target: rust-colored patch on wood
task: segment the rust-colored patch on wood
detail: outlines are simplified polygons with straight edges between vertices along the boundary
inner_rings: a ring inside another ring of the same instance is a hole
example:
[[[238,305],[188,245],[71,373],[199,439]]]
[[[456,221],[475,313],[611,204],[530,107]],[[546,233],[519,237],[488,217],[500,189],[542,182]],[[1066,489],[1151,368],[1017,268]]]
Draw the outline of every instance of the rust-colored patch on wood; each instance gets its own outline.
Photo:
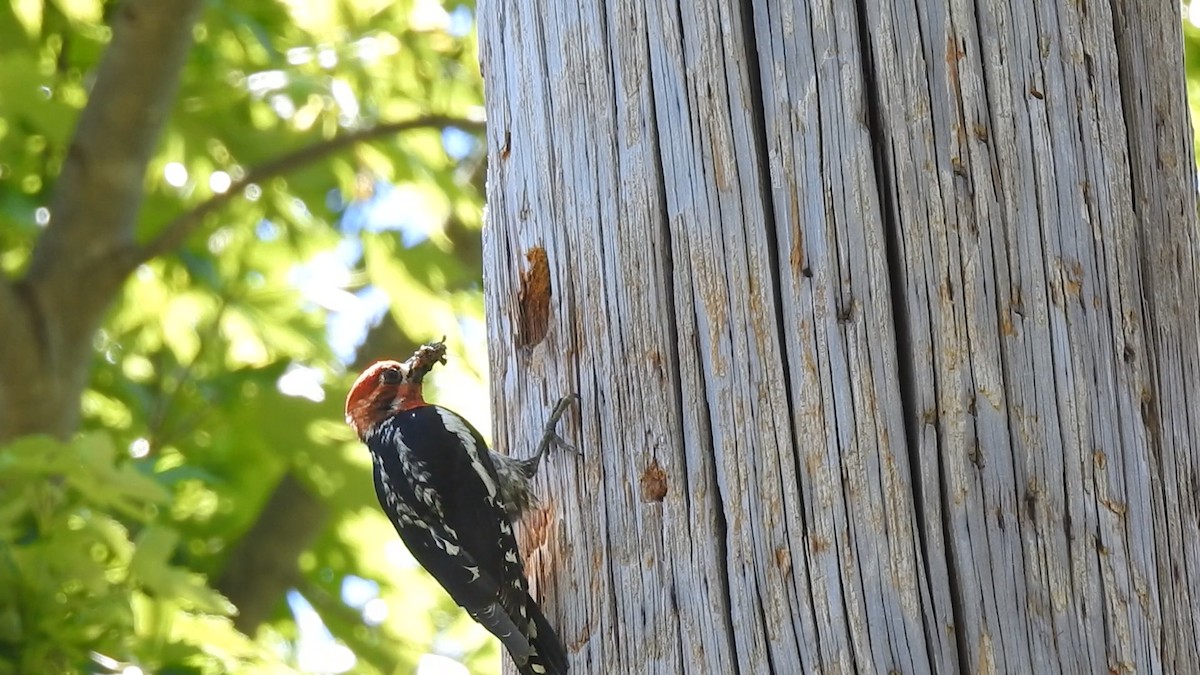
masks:
[[[825,538],[817,536],[812,536],[810,540],[809,548],[812,553],[817,554],[822,553],[829,550],[830,546],[830,541]]]
[[[954,174],[960,177],[965,178],[969,177],[969,172],[963,160],[959,157],[956,156],[951,158],[951,167]]]
[[[668,492],[668,488],[665,472],[659,464],[656,459],[652,459],[650,464],[643,473],[640,482],[641,495],[643,502],[662,502]]]
[[[963,95],[961,89],[961,80],[959,68],[959,64],[966,56],[965,41],[960,40],[957,36],[952,34],[947,36],[945,60],[947,65],[948,77],[953,95],[952,102],[956,108],[955,115],[960,121],[963,117],[962,106]],[[952,125],[952,133],[957,143],[961,146],[966,144],[967,138],[966,130],[961,122],[957,122]],[[966,176],[966,169],[962,165],[961,160],[954,158],[952,163],[955,173],[962,176]]]
[[[1065,290],[1068,296],[1073,298],[1077,298],[1081,295],[1082,287],[1083,270],[1080,262],[1076,261],[1072,261],[1066,268]]]
[[[549,538],[549,532],[553,515],[549,504],[544,504],[525,513],[521,518],[517,533],[519,546],[524,557],[528,557],[537,549],[546,545]]]
[[[540,596],[539,588],[542,581],[553,578],[556,574],[562,546],[558,540],[558,527],[557,508],[552,500],[546,500],[543,505],[524,514],[517,526],[516,531],[518,545],[524,564],[526,576],[530,584],[530,592],[535,598]]]
[[[960,47],[958,39],[953,35],[947,36],[946,55],[946,63],[949,65],[954,65],[966,55],[965,48]]]
[[[952,34],[947,36],[946,50],[945,55],[945,61],[948,67],[948,74],[952,90],[957,94],[960,90],[960,78],[958,68],[958,62],[965,57],[965,50],[960,47],[958,39]]]
[[[654,374],[660,382],[666,382],[667,376],[663,354],[657,350],[651,350],[647,355],[647,361],[652,366]]]
[[[995,663],[995,655],[991,636],[989,632],[985,630],[980,633],[977,648],[978,654],[976,666],[974,672],[984,675],[992,675],[996,672]]]
[[[814,451],[805,453],[805,468],[808,475],[813,476],[824,466],[824,456],[819,452]]]
[[[568,653],[576,653],[582,650],[586,646],[587,642],[591,639],[593,631],[593,623],[589,620],[579,632],[579,637],[572,641],[565,643]],[[564,638],[560,633],[560,639]]]
[[[503,144],[500,150],[499,155],[502,161],[508,159],[511,154],[511,131],[505,131]]]
[[[954,299],[954,294],[950,279],[947,276],[938,286],[938,294],[940,299],[945,303],[953,303]]]
[[[1111,512],[1115,515],[1122,518],[1126,515],[1127,507],[1125,503],[1117,500],[1102,500],[1102,504]]]
[[[1010,337],[1016,334],[1015,328],[1011,316],[1008,312],[1003,312],[1000,317],[1000,324],[999,329],[1002,336]]]
[[[794,184],[790,193],[789,208],[792,226],[791,231],[792,243],[789,254],[789,264],[794,274],[806,269],[804,263],[805,258],[804,239],[800,221],[800,209],[797,194]],[[805,273],[806,277],[811,275]]]
[[[550,300],[552,293],[547,255],[545,249],[540,246],[535,246],[526,252],[528,268],[520,273],[520,288],[518,297],[519,329],[516,339],[517,347],[533,347],[542,341],[548,333],[550,309]]]
[[[780,570],[782,576],[786,577],[790,575],[792,568],[792,560],[790,552],[786,547],[777,547],[775,551],[776,564]]]

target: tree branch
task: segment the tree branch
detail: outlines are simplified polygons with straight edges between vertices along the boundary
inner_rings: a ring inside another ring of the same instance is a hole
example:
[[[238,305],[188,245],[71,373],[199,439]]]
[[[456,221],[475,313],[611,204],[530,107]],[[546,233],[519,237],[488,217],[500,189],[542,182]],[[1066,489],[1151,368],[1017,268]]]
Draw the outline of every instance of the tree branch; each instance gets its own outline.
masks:
[[[183,0],[165,3],[158,0],[126,0],[113,18],[113,38],[98,68],[96,80],[80,118],[50,204],[51,221],[37,242],[27,280],[32,286],[47,287],[42,293],[47,299],[77,298],[76,305],[99,304],[102,311],[110,298],[95,298],[94,286],[80,282],[112,263],[112,255],[133,239],[137,214],[142,200],[145,169],[173,103],[181,70],[192,43],[192,26],[203,0]]]
[[[53,418],[55,411],[33,405],[28,399],[37,400],[45,395],[44,389],[49,386],[42,374],[42,337],[39,333],[42,319],[27,293],[27,287],[12,284],[6,279],[0,277],[0,325],[5,326],[0,332],[0,444],[31,431],[62,434],[58,421]]]
[[[116,255],[133,240],[136,220],[142,201],[145,169],[175,98],[180,73],[192,43],[192,29],[203,0],[125,0],[112,18],[113,37],[100,63],[49,204],[51,220],[35,244],[28,273],[3,300],[1,321],[25,311],[22,339],[27,347],[31,335],[36,336],[35,350],[21,349],[24,361],[0,360],[0,437],[40,431],[68,436],[79,422],[79,394],[86,378],[92,336],[126,274]]]
[[[232,550],[221,574],[213,585],[239,609],[233,624],[244,633],[253,637],[258,626],[269,618],[283,600],[285,591],[294,581],[297,574],[296,562],[301,553],[313,544],[328,519],[328,508],[322,500],[311,494],[289,469],[272,494],[257,521]]]
[[[130,268],[176,249],[201,226],[206,216],[219,210],[243,193],[248,186],[266,181],[359,144],[407,131],[418,129],[457,127],[470,132],[480,132],[486,127],[483,121],[440,115],[430,115],[407,120],[380,124],[369,129],[345,134],[286,154],[249,170],[242,179],[235,182],[223,193],[214,195],[191,210],[182,214],[169,223],[151,240],[139,247],[133,248],[129,261]]]

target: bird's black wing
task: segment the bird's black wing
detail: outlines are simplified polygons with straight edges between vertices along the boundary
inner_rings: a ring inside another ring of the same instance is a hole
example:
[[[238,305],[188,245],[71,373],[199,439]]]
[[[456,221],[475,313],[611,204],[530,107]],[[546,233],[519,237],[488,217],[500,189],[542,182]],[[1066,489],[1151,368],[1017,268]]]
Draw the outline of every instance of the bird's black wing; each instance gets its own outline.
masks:
[[[470,615],[501,640],[520,668],[537,661],[536,635],[545,622],[528,596],[526,582],[512,526],[498,500],[495,471],[481,437],[464,419],[449,411],[432,405],[403,412],[381,425],[367,443],[375,459],[376,490],[381,504],[414,557]],[[529,672],[566,672],[562,669]],[[562,651],[554,637],[554,650]]]
[[[510,515],[505,508],[493,456],[481,435],[466,419],[441,406],[428,406],[413,411],[420,411],[430,426],[439,426],[454,435],[457,441],[443,440],[467,449],[466,454],[460,453],[450,474],[457,477],[455,497],[456,502],[445,510],[447,522],[462,534],[463,547],[479,561],[484,569],[496,571],[500,592],[499,603],[515,621],[519,615],[526,637],[534,648],[527,663],[513,653],[520,672],[541,675],[565,674],[568,669],[565,653],[557,635],[529,594],[525,572]],[[482,501],[474,498],[481,485],[489,497]]]

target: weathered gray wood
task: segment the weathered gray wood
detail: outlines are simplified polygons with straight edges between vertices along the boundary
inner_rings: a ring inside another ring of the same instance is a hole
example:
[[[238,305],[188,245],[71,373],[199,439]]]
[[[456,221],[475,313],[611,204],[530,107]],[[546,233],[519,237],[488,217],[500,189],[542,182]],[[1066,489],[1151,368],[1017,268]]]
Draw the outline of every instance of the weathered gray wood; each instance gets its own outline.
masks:
[[[1183,92],[1178,17],[1170,3],[981,2],[811,3],[788,0],[661,2],[561,0],[490,0],[480,6],[481,60],[486,80],[490,159],[485,274],[498,447],[526,454],[555,398],[571,390],[583,394],[578,424],[564,425],[585,456],[556,455],[544,466],[546,509],[523,527],[531,572],[579,673],[884,672],[1181,672],[1199,662],[1200,480],[1193,448],[1200,440],[1200,291],[1193,160]],[[535,300],[526,254],[543,246],[553,293],[547,333],[527,329]]]
[[[1108,461],[1115,464],[1108,502],[1127,509],[1110,509],[1116,527],[1109,549],[1124,548],[1131,561],[1127,579],[1114,575],[1124,592],[1117,596],[1118,610],[1134,614],[1128,634],[1120,633],[1123,644],[1151,651],[1151,659],[1161,656],[1164,672],[1192,671],[1200,661],[1200,503],[1200,468],[1196,450],[1200,443],[1200,355],[1196,354],[1200,338],[1200,231],[1196,226],[1196,181],[1190,123],[1180,63],[1181,36],[1173,6],[1120,2],[1114,16],[1124,127],[1129,139],[1132,202],[1137,224],[1134,234],[1133,269],[1115,269],[1123,289],[1135,273],[1143,285],[1142,294],[1128,296],[1128,313],[1121,317],[1125,340],[1124,358],[1134,373],[1124,386],[1134,388],[1140,406],[1123,417],[1138,429],[1143,445]],[[1106,591],[1113,586],[1105,576]]]

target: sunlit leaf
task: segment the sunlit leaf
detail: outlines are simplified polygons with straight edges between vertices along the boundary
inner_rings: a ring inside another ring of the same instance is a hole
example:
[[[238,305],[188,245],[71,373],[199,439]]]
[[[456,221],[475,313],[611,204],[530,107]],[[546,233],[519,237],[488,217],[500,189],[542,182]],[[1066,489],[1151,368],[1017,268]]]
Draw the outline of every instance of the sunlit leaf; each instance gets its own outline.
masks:
[[[43,0],[12,0],[11,6],[15,17],[31,38],[36,36],[41,32],[42,16],[44,8]]]
[[[70,20],[83,23],[100,21],[102,17],[102,4],[101,0],[55,0],[55,3],[58,7]]]

